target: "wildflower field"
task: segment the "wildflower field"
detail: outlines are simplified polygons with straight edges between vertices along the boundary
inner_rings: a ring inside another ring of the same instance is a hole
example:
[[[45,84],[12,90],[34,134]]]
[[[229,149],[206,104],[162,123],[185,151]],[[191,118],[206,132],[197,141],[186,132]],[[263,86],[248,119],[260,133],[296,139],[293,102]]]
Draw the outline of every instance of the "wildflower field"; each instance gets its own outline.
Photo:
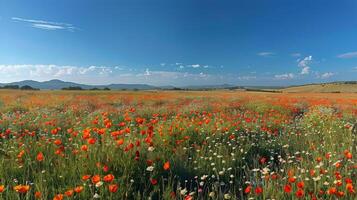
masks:
[[[79,92],[63,91],[35,91],[31,92],[3,90],[0,94],[0,199],[186,199],[357,199],[357,133],[356,129],[357,117],[357,94],[348,93],[340,94],[307,94],[263,93],[231,91],[184,92],[158,91],[83,91]]]

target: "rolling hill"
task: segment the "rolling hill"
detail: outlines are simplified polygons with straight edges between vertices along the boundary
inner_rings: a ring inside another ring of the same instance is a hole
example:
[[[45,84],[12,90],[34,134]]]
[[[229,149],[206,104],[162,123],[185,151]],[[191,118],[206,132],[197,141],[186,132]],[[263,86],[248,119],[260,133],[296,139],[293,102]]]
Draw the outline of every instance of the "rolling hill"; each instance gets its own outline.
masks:
[[[312,84],[297,86],[292,86],[281,89],[280,90],[280,91],[288,93],[356,93],[357,91],[357,81],[348,81],[346,82],[336,82],[317,84]]]

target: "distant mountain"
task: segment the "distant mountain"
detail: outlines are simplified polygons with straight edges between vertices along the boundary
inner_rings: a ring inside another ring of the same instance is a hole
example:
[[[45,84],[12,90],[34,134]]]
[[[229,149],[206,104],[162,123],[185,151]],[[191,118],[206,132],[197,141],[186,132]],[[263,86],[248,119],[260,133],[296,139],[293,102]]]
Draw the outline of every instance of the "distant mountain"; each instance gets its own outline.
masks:
[[[203,90],[226,89],[247,89],[245,90],[250,91],[265,90],[263,91],[275,90],[285,92],[357,92],[357,81],[346,81],[326,83],[306,84],[306,85],[282,87],[264,86],[238,86],[229,84],[213,85],[196,85],[177,87],[169,85],[159,87],[146,84],[120,84],[98,85],[92,85],[82,84],[55,79],[53,80],[45,81],[41,82],[32,80],[26,80],[17,82],[7,83],[0,83],[1,87],[8,85],[18,85],[19,87],[28,86],[39,89],[44,90],[59,90],[63,88],[75,87],[79,87],[83,89],[91,89],[95,88],[100,89],[108,88],[112,90],[153,90],[157,89],[168,90]]]
[[[71,82],[66,82],[61,80],[55,79],[53,80],[40,82],[31,80],[26,80],[17,82],[7,83],[8,84],[1,83],[0,86],[11,85],[17,85],[21,87],[27,85],[36,88],[44,90],[58,90],[63,88],[74,87],[80,87],[83,89],[88,89],[97,88],[102,89],[107,87],[113,90],[125,89],[132,90],[136,89],[140,90],[144,90],[157,89],[157,87],[145,84],[121,84],[99,85],[90,85],[82,84]]]
[[[51,80],[42,82],[31,80],[26,80],[17,82],[7,83],[0,83],[0,86],[11,85],[17,85],[21,87],[26,85],[43,90],[59,90],[63,88],[74,87],[79,87],[83,89],[90,89],[97,88],[99,89],[108,88],[112,90],[136,90],[134,89],[142,90],[146,90],[161,89],[166,90],[179,89],[195,90],[218,89],[228,89],[238,87],[236,86],[227,84],[217,85],[195,85],[191,86],[177,87],[169,85],[165,86],[161,86],[159,87],[146,84],[120,84],[98,85],[93,85],[81,84],[72,82],[68,82],[56,79]]]
[[[209,89],[227,89],[236,87],[238,86],[227,84],[222,84],[220,85],[196,85],[188,86],[180,87],[180,88],[192,90]]]

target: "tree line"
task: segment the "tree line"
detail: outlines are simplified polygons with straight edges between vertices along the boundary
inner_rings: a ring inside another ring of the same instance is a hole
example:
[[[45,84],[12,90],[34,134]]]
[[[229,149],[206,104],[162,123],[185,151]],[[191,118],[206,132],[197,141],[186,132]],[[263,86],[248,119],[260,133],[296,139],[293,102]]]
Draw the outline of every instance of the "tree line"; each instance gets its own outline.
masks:
[[[18,85],[7,85],[0,87],[0,89],[8,89],[23,90],[40,90],[37,88],[35,88],[28,85],[21,86],[21,87]]]

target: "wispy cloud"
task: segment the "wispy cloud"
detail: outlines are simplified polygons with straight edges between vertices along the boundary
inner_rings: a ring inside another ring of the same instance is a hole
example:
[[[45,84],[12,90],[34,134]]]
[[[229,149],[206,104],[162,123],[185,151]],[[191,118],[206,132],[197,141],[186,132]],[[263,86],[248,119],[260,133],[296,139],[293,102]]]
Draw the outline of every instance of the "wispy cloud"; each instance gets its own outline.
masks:
[[[327,79],[333,76],[335,74],[331,72],[325,72],[327,73],[323,73],[321,76],[322,79]]]
[[[259,52],[257,55],[264,57],[267,57],[275,55],[275,53],[273,52]]]
[[[44,24],[32,24],[32,27],[41,29],[50,30],[57,30],[64,29],[64,27],[56,25]]]
[[[148,68],[146,68],[144,76],[145,75],[146,76],[150,76],[151,74]]]
[[[28,19],[16,17],[15,17],[10,18],[14,21],[18,22],[22,22],[27,24],[34,28],[36,28],[46,30],[61,30],[74,31],[79,29],[77,28],[71,24],[68,23],[56,22],[42,20]]]
[[[238,80],[253,80],[257,78],[256,76],[240,76],[239,75]]]
[[[278,74],[273,77],[277,80],[285,80],[292,79],[296,76],[292,73],[286,73],[284,74]]]
[[[341,54],[336,57],[345,59],[352,58],[357,58],[357,51],[355,52],[349,52],[342,54]]]
[[[312,56],[310,56],[312,55],[308,56],[301,60],[298,60],[298,66],[302,68],[300,74],[305,75],[309,74],[310,72],[310,68],[309,64],[310,65],[312,61]]]
[[[301,57],[301,53],[293,53],[289,55],[293,56],[291,57]]]

